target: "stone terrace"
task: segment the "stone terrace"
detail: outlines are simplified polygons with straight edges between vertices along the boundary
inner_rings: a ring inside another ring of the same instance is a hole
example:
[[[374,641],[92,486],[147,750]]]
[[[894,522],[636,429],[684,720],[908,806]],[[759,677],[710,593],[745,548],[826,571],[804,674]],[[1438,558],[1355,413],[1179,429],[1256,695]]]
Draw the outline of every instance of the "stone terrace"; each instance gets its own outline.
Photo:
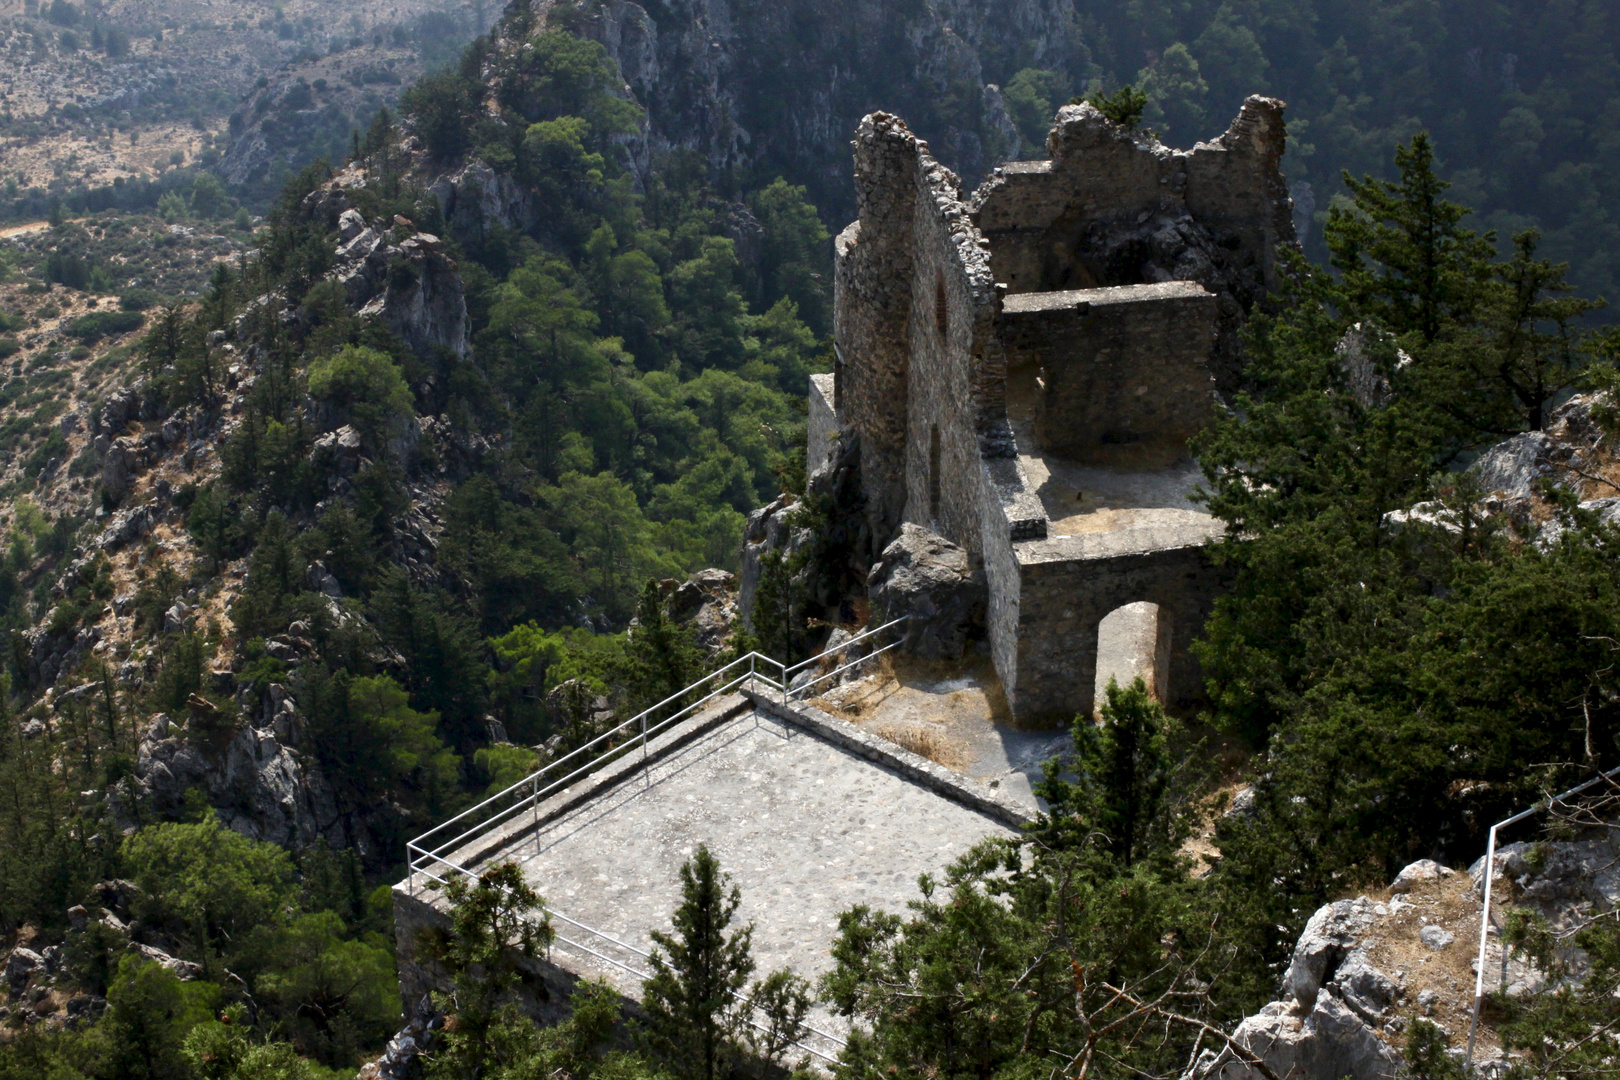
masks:
[[[994,793],[812,708],[771,703],[769,710],[735,696],[652,744],[652,760],[627,759],[550,801],[537,828],[530,823],[457,859],[473,866],[514,858],[545,899],[562,938],[552,951],[551,963],[572,976],[606,979],[632,1000],[640,997],[639,978],[585,949],[645,972],[646,961],[619,943],[650,951],[652,930],[667,930],[679,896],[678,869],[701,842],[707,844],[742,890],[738,924],[753,921],[757,975],[785,965],[812,981],[832,967],[830,953],[840,912],[860,903],[900,913],[917,895],[918,875],[935,874],[987,836],[1011,836],[1021,814]],[[396,909],[408,924],[419,925],[427,913],[418,901],[443,906],[408,880],[396,887]],[[812,1021],[817,1027],[842,1033],[846,1025],[819,1008]],[[408,1002],[422,988],[406,986]]]

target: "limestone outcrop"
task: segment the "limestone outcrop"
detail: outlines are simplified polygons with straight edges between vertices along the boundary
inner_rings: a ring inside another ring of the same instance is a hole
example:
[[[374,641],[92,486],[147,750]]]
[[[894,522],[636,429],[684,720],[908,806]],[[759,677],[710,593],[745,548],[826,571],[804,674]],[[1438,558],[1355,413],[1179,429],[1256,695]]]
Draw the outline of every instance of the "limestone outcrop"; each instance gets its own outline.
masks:
[[[363,173],[352,165],[305,198],[304,207],[314,216],[334,223],[341,240],[328,278],[343,286],[347,303],[359,316],[377,318],[404,341],[420,358],[431,361],[441,349],[463,359],[470,355],[470,321],[465,303],[463,285],[456,263],[445,254],[439,236],[414,230],[414,225],[404,219],[369,222],[350,205],[346,191],[363,180]]]
[[[1276,1075],[1305,1080],[1382,1080],[1403,1070],[1402,1039],[1413,1017],[1423,1017],[1438,1027],[1456,1055],[1467,1037],[1473,998],[1485,859],[1480,858],[1465,876],[1428,859],[1406,866],[1389,886],[1387,902],[1363,896],[1322,906],[1308,921],[1281,982],[1279,998],[1240,1023],[1233,1036],[1238,1044],[1260,1057]],[[1521,953],[1503,950],[1500,932],[1512,907],[1529,908],[1560,930],[1620,906],[1620,841],[1603,834],[1561,842],[1508,844],[1496,851],[1491,932],[1486,941],[1486,988],[1518,997],[1544,988],[1545,978]],[[1260,1080],[1260,1071],[1214,1052],[1206,1052],[1188,1080]],[[1503,1065],[1493,1037],[1486,1037],[1476,1051],[1476,1063],[1495,1071]],[[1568,955],[1578,976],[1584,957],[1571,947]]]
[[[246,724],[221,739],[201,731],[184,731],[161,715],[154,720],[140,746],[135,772],[136,796],[161,813],[176,813],[184,807],[188,790],[201,789],[225,825],[251,838],[297,848],[322,840],[336,847],[353,846],[364,855],[368,843],[359,832],[351,836],[334,794],[321,771],[282,741],[275,731]]]

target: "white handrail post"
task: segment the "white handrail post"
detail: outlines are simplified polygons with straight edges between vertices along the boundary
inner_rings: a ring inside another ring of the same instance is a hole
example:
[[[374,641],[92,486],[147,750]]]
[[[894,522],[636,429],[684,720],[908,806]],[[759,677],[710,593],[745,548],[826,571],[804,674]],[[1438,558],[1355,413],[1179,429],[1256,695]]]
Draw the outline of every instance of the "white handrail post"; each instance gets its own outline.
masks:
[[[1471,1070],[1484,986],[1486,955],[1492,895],[1494,862],[1498,825],[1493,825],[1489,832],[1483,880],[1484,891],[1477,963],[1476,984],[1465,1058],[1466,1067]]]

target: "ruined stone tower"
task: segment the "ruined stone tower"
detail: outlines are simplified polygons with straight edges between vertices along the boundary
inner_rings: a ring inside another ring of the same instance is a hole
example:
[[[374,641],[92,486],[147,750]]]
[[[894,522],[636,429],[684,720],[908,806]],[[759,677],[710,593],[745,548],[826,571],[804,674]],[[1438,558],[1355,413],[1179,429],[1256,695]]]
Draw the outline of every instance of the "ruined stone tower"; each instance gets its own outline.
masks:
[[[1165,148],[1150,134],[1116,126],[1089,104],[1063,108],[1048,138],[1050,161],[1006,164],[964,201],[957,180],[896,117],[877,112],[863,119],[853,144],[858,218],[836,238],[834,378],[812,384],[812,447],[827,447],[835,429],[858,433],[868,525],[879,542],[914,521],[965,548],[985,568],[992,653],[1013,713],[1025,721],[1065,717],[1091,709],[1100,623],[1127,606],[1151,619],[1156,692],[1174,702],[1197,693],[1198,673],[1188,648],[1219,585],[1204,553],[1219,525],[1188,498],[1199,476],[1185,449],[1239,377],[1241,322],[1275,282],[1277,245],[1294,242],[1290,204],[1279,166],[1284,147],[1283,102],[1250,96],[1227,132],[1186,152]]]

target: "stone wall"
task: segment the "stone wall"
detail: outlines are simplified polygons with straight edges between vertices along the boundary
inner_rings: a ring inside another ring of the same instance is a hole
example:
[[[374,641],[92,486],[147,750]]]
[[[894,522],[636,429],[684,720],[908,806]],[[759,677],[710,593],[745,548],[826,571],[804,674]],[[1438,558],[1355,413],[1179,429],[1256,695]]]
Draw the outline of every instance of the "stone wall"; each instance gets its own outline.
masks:
[[[881,550],[904,519],[924,524],[976,554],[981,548],[978,477],[983,438],[1004,416],[1004,362],[994,329],[1001,298],[990,274],[988,249],[974,228],[955,175],[939,164],[900,119],[878,112],[864,119],[855,139],[856,190],[862,217],[841,235],[835,247],[835,334],[840,358],[839,417],[862,434],[862,472],[874,549]],[[1009,453],[990,436],[990,453]]]
[[[1235,389],[1241,369],[1240,329],[1243,319],[1276,285],[1276,247],[1294,241],[1290,199],[1279,167],[1285,144],[1281,101],[1252,95],[1225,134],[1187,151],[1170,150],[1150,134],[1116,126],[1089,104],[1063,107],[1049,138],[1050,161],[1016,163],[999,168],[974,196],[972,210],[976,224],[990,243],[996,280],[1005,284],[1009,294],[1183,280],[1198,281],[1220,297],[1217,341],[1211,367],[1222,390]]]
[[[829,374],[811,374],[808,403],[807,434],[807,472],[814,473],[825,464],[838,432],[839,420],[835,405],[835,375]]]
[[[835,239],[834,304],[835,337],[842,363],[839,391],[840,412],[861,431],[863,485],[875,550],[881,550],[901,522],[905,503],[906,405],[910,356],[911,263],[917,141],[899,120],[877,112],[863,119],[854,142],[854,167],[859,217]]]
[[[1061,537],[1015,545],[1021,577],[1016,614],[1017,665],[1001,672],[1009,703],[1022,723],[1063,722],[1092,713],[1100,624],[1106,616],[1127,604],[1145,601],[1159,606],[1161,623],[1168,622],[1169,646],[1168,687],[1162,692],[1168,706],[1187,707],[1201,696],[1201,673],[1190,648],[1222,586],[1222,574],[1211,564],[1206,548],[1212,529],[1189,527]]]
[[[1011,365],[1032,364],[1041,372],[1034,427],[1042,450],[1073,455],[1105,443],[1183,443],[1208,425],[1215,402],[1215,386],[1207,363],[1213,341],[1217,298],[1195,282],[1176,281],[1159,284],[1014,295],[1006,300],[999,326]]]

